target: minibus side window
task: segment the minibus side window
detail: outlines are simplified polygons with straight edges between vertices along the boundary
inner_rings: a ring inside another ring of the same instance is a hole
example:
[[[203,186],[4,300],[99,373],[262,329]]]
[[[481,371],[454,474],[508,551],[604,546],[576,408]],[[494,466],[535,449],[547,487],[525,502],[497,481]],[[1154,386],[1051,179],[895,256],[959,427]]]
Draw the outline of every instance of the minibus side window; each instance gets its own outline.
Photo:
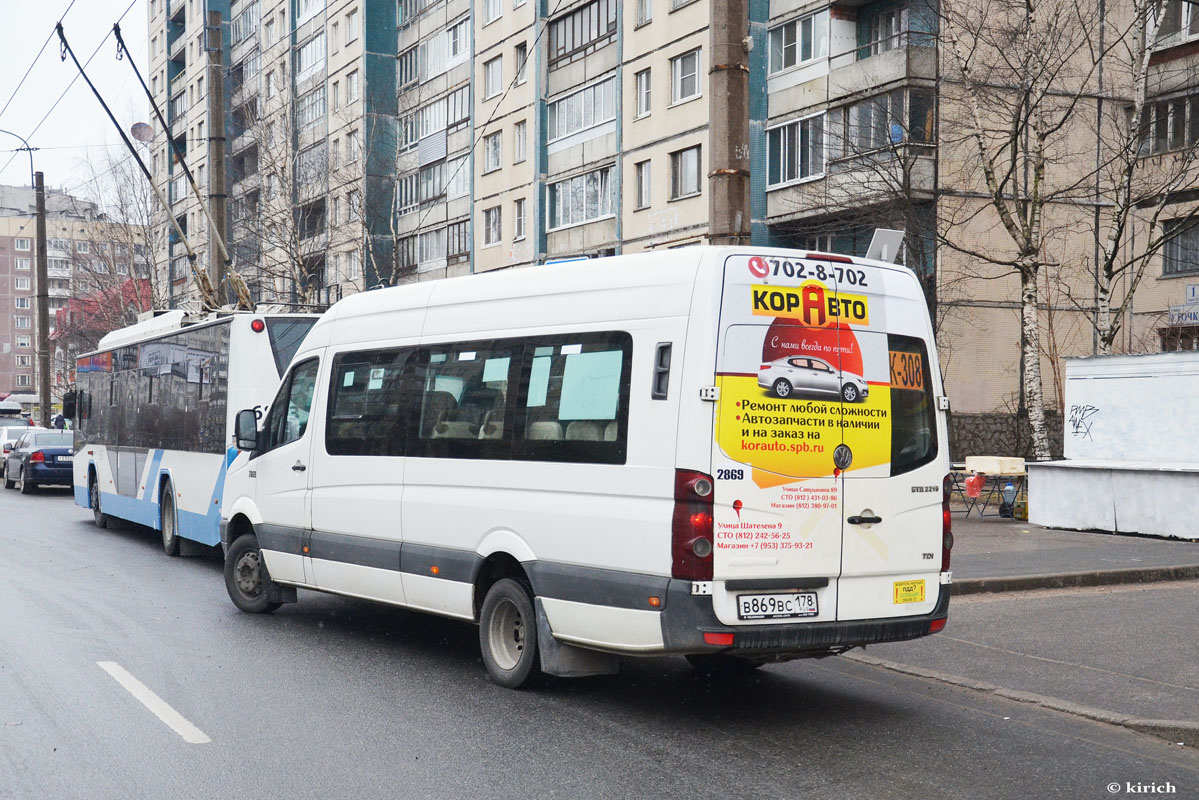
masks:
[[[917,338],[891,334],[888,338],[889,357],[891,374],[891,412],[892,424],[891,475],[900,475],[932,461],[938,453],[937,424],[929,361],[924,342]]]
[[[520,339],[434,345],[422,350],[415,376],[416,414],[412,454],[431,457],[508,459],[511,446],[511,409],[510,396],[523,351]]]
[[[526,363],[523,369],[516,422],[514,454],[517,459],[583,463],[625,464],[627,452],[627,430],[632,347],[631,337],[625,332],[570,334],[532,339],[525,344]]]
[[[405,441],[410,413],[404,401],[404,372],[415,352],[410,349],[385,349],[341,353],[336,356],[333,363],[327,411],[325,442],[326,451],[331,455],[401,456],[405,454]]]

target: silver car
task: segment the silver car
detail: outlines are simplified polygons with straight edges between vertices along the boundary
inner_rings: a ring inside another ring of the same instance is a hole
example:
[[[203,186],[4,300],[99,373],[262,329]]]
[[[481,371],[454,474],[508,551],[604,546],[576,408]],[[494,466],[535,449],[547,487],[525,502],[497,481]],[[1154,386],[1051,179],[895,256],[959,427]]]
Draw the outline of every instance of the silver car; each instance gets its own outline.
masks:
[[[772,391],[777,397],[786,398],[796,391],[825,393],[837,395],[845,402],[857,402],[865,399],[869,392],[868,384],[862,377],[846,372],[840,372],[826,361],[810,356],[788,356],[760,366],[758,381],[759,386]]]

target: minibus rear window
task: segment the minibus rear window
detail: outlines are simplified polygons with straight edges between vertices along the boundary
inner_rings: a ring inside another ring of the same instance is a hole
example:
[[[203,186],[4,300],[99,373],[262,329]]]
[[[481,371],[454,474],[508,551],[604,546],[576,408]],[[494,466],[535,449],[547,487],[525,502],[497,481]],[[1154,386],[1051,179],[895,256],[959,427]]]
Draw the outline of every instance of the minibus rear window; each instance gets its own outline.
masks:
[[[899,475],[913,470],[932,461],[937,455],[938,449],[936,416],[929,361],[924,342],[917,338],[891,334],[888,338],[890,368],[892,436],[891,475]]]

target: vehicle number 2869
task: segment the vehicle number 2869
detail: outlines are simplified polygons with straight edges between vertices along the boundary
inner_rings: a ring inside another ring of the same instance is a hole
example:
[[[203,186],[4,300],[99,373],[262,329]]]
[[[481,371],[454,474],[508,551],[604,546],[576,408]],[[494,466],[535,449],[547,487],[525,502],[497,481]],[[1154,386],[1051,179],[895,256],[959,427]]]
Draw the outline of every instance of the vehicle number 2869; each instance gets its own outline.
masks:
[[[718,469],[716,472],[716,478],[719,480],[742,480],[744,477],[744,471],[741,469]]]

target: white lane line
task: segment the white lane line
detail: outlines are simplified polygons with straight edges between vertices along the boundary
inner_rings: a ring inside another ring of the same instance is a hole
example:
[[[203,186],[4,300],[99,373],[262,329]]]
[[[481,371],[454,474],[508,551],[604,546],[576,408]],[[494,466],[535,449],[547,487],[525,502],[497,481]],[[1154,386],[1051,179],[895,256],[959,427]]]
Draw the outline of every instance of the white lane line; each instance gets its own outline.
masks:
[[[116,662],[108,661],[95,662],[123,687],[162,721],[189,743],[196,744],[210,743],[210,738]]]

